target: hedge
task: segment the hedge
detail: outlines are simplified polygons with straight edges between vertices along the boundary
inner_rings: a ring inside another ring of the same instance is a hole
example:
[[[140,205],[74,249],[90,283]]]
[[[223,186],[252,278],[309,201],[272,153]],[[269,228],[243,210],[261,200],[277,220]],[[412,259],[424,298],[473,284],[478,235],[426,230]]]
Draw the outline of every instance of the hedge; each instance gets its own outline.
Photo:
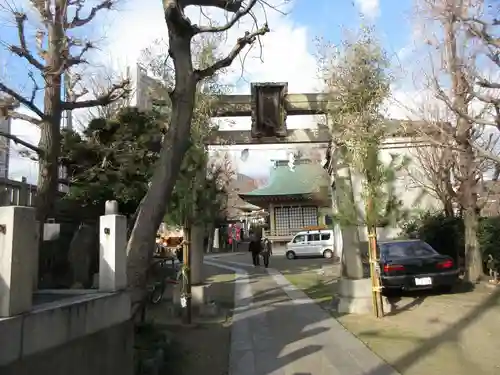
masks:
[[[419,217],[402,223],[401,227],[403,236],[413,238],[419,238],[428,243],[440,253],[451,256],[458,262],[458,257],[463,257],[465,252],[464,239],[464,227],[462,218],[456,217],[447,217],[443,214],[425,213]],[[500,215],[493,217],[484,217],[479,219],[478,238],[484,261],[490,253],[497,261],[500,261]]]

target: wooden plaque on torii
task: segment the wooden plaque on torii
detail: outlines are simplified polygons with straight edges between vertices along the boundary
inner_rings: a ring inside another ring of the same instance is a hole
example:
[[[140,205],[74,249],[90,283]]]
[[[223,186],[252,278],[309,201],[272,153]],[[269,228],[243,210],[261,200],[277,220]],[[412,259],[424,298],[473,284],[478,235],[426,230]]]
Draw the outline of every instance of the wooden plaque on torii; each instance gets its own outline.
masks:
[[[327,95],[320,93],[298,94],[288,94],[288,84],[284,82],[270,82],[266,83],[251,83],[251,95],[221,95],[212,117],[243,117],[250,116],[252,120],[251,130],[242,131],[236,130],[228,130],[218,131],[206,142],[211,145],[277,144],[284,143],[329,143],[331,136],[328,127],[324,124],[318,124],[317,128],[307,129],[287,129],[286,122],[287,115],[315,115],[327,113],[328,99]]]

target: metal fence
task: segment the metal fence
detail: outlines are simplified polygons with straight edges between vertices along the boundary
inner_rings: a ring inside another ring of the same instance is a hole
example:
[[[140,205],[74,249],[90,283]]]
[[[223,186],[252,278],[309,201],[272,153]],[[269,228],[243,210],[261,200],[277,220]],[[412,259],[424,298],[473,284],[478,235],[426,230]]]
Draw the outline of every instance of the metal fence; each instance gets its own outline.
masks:
[[[26,177],[22,177],[22,181],[8,180],[10,179],[0,178],[0,206],[9,206],[13,205],[24,206],[35,206],[35,202],[37,187],[38,186],[27,183]]]

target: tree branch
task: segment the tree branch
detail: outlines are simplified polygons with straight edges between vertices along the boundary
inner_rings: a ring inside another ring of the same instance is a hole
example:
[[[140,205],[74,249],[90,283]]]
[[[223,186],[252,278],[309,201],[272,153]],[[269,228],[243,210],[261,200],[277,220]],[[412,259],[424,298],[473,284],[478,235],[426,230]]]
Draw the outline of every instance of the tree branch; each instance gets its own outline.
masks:
[[[492,161],[496,163],[500,164],[500,157],[493,154],[487,150],[478,145],[476,142],[469,142],[473,149],[477,151],[480,156],[484,158]]]
[[[36,59],[28,49],[26,41],[25,32],[25,22],[27,19],[26,13],[16,12],[14,13],[15,21],[17,26],[17,30],[19,42],[19,46],[10,45],[9,48],[10,51],[20,57],[25,59],[33,66],[42,72],[45,68],[44,65]]]
[[[65,110],[70,110],[108,105],[117,100],[127,97],[131,91],[130,86],[130,80],[126,79],[120,83],[112,85],[108,92],[94,99],[83,101],[68,101],[62,102],[62,108]]]
[[[434,87],[436,91],[436,95],[437,99],[441,100],[453,113],[469,122],[469,123],[474,124],[486,126],[494,126],[500,129],[500,113],[498,113],[494,116],[492,120],[485,119],[479,116],[470,116],[467,112],[456,107],[450,98],[439,85],[437,78],[433,78],[434,83]],[[491,104],[496,108],[499,104],[499,100],[487,97],[471,90],[470,94],[477,99],[484,103]]]
[[[83,42],[79,40],[74,39],[68,44],[67,57],[64,65],[64,69],[66,70],[75,65],[85,63],[89,63],[84,57],[85,54],[95,46],[91,41]],[[78,55],[70,55],[70,51],[71,47],[82,47]]]
[[[263,27],[252,33],[246,31],[245,36],[238,39],[236,44],[226,57],[222,59],[217,61],[212,65],[204,69],[200,70],[195,70],[194,73],[197,81],[201,80],[205,78],[213,75],[219,70],[227,67],[231,65],[234,60],[238,55],[245,47],[245,46],[250,45],[255,41],[257,37],[265,34],[271,30],[266,23]]]
[[[100,3],[92,8],[88,16],[84,18],[81,18],[80,14],[84,6],[85,0],[76,0],[75,3],[76,6],[75,15],[72,21],[65,24],[65,29],[71,29],[84,26],[93,20],[96,16],[100,10],[105,9],[110,10],[115,3],[114,0],[105,0]]]
[[[257,2],[257,0],[250,0],[246,6],[242,7],[243,3],[241,0],[233,1],[224,0],[220,0],[221,5],[225,5],[225,7],[223,8],[221,6],[213,5],[223,9],[228,10],[226,6],[231,6],[234,13],[230,20],[225,25],[217,27],[218,26],[199,26],[195,25],[196,33],[200,33],[211,32],[209,33],[223,32],[228,30],[236,24],[241,18],[250,13],[250,12]],[[201,3],[214,2],[212,1],[202,1],[198,0],[197,3]]]
[[[230,12],[235,12],[239,11],[243,3],[243,0],[178,0],[179,6],[182,8],[189,6],[209,7],[209,6],[221,9]]]
[[[469,32],[474,36],[478,38],[483,40],[486,44],[490,45],[496,48],[500,48],[500,39],[493,37],[489,32],[489,27],[500,26],[499,20],[494,20],[490,23],[475,17],[460,17],[460,15],[457,15],[460,20],[465,23],[468,27]]]
[[[42,150],[36,146],[26,141],[25,141],[14,135],[6,132],[0,131],[0,136],[11,140],[15,142],[13,143],[19,144],[35,152],[39,155],[43,155],[43,150]]]
[[[43,120],[45,117],[44,113],[34,104],[34,97],[32,96],[31,100],[26,99],[26,98],[19,94],[18,93],[7,86],[0,82],[0,92],[2,92],[6,94],[21,104],[26,106]]]
[[[39,126],[42,122],[42,120],[29,115],[14,111],[9,111],[7,117],[9,117],[13,119],[17,119],[29,122],[30,123]]]

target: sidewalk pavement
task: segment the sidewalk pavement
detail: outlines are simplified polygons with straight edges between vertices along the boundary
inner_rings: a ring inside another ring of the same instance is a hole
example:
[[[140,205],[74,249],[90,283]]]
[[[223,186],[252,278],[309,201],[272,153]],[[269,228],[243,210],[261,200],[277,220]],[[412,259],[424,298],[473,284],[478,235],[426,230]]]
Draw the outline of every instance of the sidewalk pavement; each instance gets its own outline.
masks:
[[[399,375],[395,370],[378,357],[328,313],[322,309],[303,293],[295,287],[280,273],[274,269],[254,268],[248,263],[230,261],[239,257],[225,257],[207,259],[205,263],[234,271],[237,275],[235,293],[235,312],[233,316],[232,338],[229,375]]]

